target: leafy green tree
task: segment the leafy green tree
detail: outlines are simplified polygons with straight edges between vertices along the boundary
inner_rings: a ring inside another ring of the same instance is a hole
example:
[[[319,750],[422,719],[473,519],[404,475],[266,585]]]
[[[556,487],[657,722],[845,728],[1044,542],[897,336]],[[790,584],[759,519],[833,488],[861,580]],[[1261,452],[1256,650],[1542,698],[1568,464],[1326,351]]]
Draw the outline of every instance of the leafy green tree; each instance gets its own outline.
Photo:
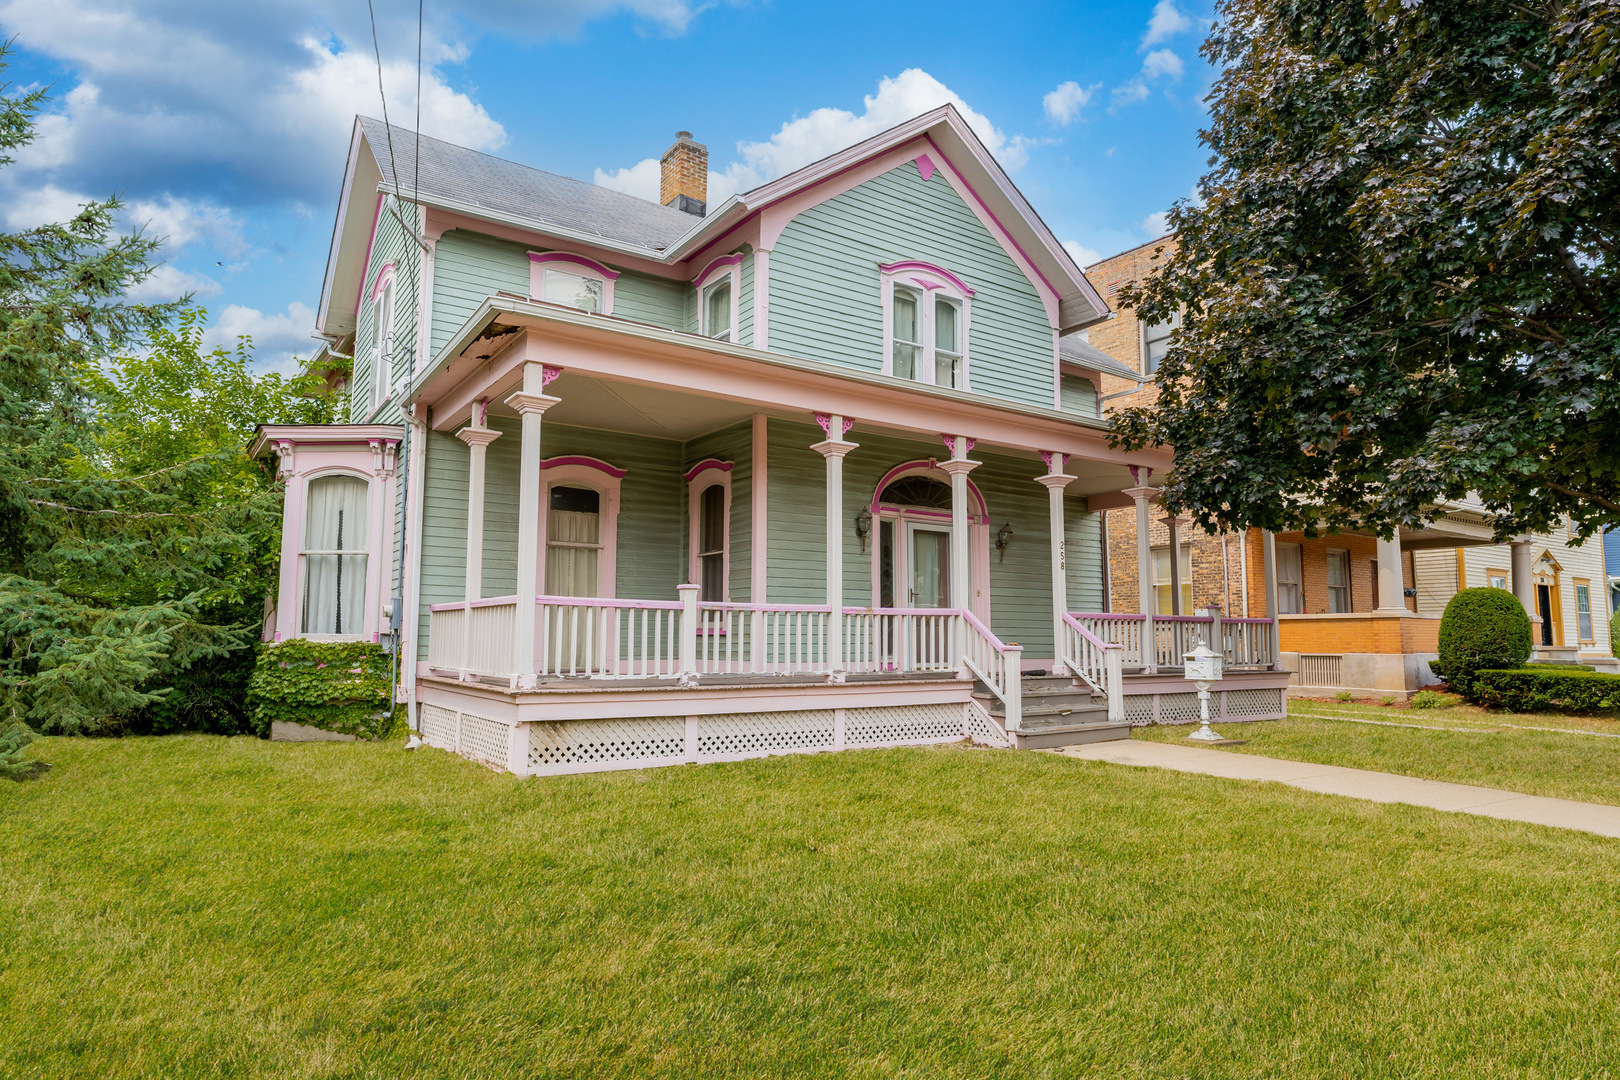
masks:
[[[1149,323],[1183,312],[1183,325],[1161,367],[1159,401],[1121,416],[1116,436],[1125,447],[1173,444],[1178,462],[1164,489],[1167,502],[1209,528],[1391,528],[1431,517],[1436,503],[1477,492],[1496,516],[1499,536],[1549,528],[1568,513],[1582,537],[1620,520],[1620,88],[1620,0],[1573,0],[1496,4],[1465,0],[1224,0],[1203,54],[1224,70],[1209,99],[1211,170],[1169,220],[1177,241],[1160,252],[1160,270],[1122,296]]]
[[[184,725],[187,676],[200,688],[218,683],[205,670],[240,666],[244,686],[279,529],[274,481],[240,452],[255,420],[322,419],[330,415],[330,399],[302,397],[316,381],[250,376],[247,341],[233,351],[201,352],[202,315],[180,306],[130,303],[124,293],[149,275],[158,240],[116,230],[118,198],[86,204],[71,222],[0,234],[0,724],[64,732],[117,729],[132,722],[159,726],[163,709]],[[14,94],[0,81],[0,168],[31,138],[42,94]],[[231,709],[243,713],[240,693]]]

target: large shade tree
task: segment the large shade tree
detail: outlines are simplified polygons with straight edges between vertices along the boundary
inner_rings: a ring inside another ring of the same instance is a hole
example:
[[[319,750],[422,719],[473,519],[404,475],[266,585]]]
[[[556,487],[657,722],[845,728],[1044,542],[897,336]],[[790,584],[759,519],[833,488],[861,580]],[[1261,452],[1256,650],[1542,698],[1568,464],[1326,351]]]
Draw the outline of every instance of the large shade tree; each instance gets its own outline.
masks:
[[[1164,499],[1208,528],[1392,528],[1431,518],[1437,504],[1476,492],[1496,515],[1499,536],[1552,527],[1567,513],[1582,536],[1620,520],[1620,0],[1502,3],[1454,0],[1224,0],[1204,53],[1220,70],[1203,139],[1214,153],[1198,194],[1170,214],[1177,242],[1161,251],[1158,271],[1123,295],[1151,323],[1183,311],[1185,321],[1161,367],[1158,404],[1121,415],[1116,436],[1125,446],[1171,443],[1178,457]]]

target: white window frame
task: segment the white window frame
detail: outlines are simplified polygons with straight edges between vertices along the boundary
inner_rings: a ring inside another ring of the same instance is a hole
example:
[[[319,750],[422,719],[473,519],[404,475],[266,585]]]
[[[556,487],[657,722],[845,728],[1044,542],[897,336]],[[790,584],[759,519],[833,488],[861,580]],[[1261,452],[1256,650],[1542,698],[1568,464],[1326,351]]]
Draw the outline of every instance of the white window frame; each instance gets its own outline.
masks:
[[[576,253],[564,251],[537,252],[531,250],[528,254],[530,265],[529,296],[539,302],[556,303],[544,300],[544,278],[549,268],[575,277],[597,280],[602,287],[601,315],[613,315],[615,282],[620,274],[597,261]],[[575,310],[582,310],[566,305]]]
[[[391,262],[383,266],[375,280],[371,296],[372,307],[371,394],[371,411],[375,413],[390,397],[393,385],[394,312],[396,265]]]
[[[711,459],[700,463],[686,474],[689,492],[689,563],[688,582],[702,586],[701,549],[702,530],[701,525],[702,497],[710,488],[719,487],[723,490],[723,520],[721,558],[721,599],[713,602],[729,603],[731,599],[730,589],[731,567],[731,537],[730,532],[732,505],[731,473],[734,463]]]
[[[1181,541],[1179,545],[1180,549],[1181,591],[1181,611],[1184,616],[1192,614],[1194,593],[1192,575],[1191,545],[1189,541]],[[1155,608],[1159,607],[1161,602],[1159,592],[1161,588],[1165,591],[1164,595],[1167,600],[1174,596],[1172,580],[1168,575],[1161,579],[1159,575],[1159,552],[1169,552],[1169,543],[1159,545],[1155,545],[1150,548],[1153,565]],[[1155,615],[1170,615],[1170,611],[1156,611]]]
[[[616,598],[617,523],[619,514],[621,481],[624,471],[597,459],[571,455],[542,461],[541,500],[549,515],[551,489],[555,486],[588,488],[597,491],[601,498],[597,598]],[[547,557],[551,542],[549,520],[545,533],[540,539],[536,580],[541,590],[545,589]]]
[[[1595,644],[1595,617],[1593,613],[1590,581],[1583,579],[1573,579],[1572,584],[1574,597],[1577,627],[1577,641],[1582,644]],[[1581,608],[1581,595],[1584,590],[1586,597],[1586,607],[1584,613]],[[1584,615],[1585,625],[1581,624]]]
[[[1351,558],[1348,549],[1326,548],[1324,555],[1324,574],[1328,599],[1328,613],[1341,614],[1353,613],[1354,607],[1352,584]],[[1331,568],[1336,559],[1342,567],[1344,575],[1343,584],[1339,586],[1332,585]],[[1334,593],[1337,589],[1343,592],[1343,607],[1339,610],[1334,609]]]
[[[1487,581],[1489,586],[1506,590],[1509,588],[1508,584],[1509,580],[1508,571],[1487,570]]]
[[[898,378],[894,370],[894,295],[897,287],[916,295],[919,300],[919,329],[921,348],[915,382],[937,385],[936,305],[942,298],[958,310],[960,364],[959,385],[953,389],[966,392],[971,389],[971,305],[975,291],[960,278],[946,269],[916,260],[880,265],[880,299],[883,323],[882,360],[881,372],[885,375]]]
[[[1169,327],[1164,337],[1167,341],[1181,326],[1184,318],[1179,309],[1169,322],[1150,324],[1140,321],[1140,349],[1141,371],[1147,377],[1156,377],[1158,365],[1152,362],[1150,356],[1150,332],[1161,327]]]
[[[1301,544],[1278,541],[1274,544],[1277,552],[1276,567],[1277,598],[1278,614],[1301,614],[1305,611],[1303,588],[1303,552]],[[1285,580],[1282,575],[1283,560],[1280,553],[1286,548],[1295,552],[1294,564],[1301,578],[1294,580]],[[1293,595],[1295,611],[1283,611],[1284,599],[1284,589],[1291,585],[1295,591]]]
[[[705,337],[716,337],[708,324],[708,293],[713,287],[723,284],[730,284],[730,309],[729,326],[724,337],[716,339],[739,344],[739,327],[742,254],[733,254],[717,258],[709,263],[694,281],[698,306],[698,318],[699,334]]]
[[[372,477],[357,469],[337,466],[315,470],[302,478],[301,518],[298,522],[298,566],[295,593],[297,607],[294,624],[298,637],[313,641],[355,641],[373,639],[376,633],[366,628],[371,624],[371,615],[377,599],[373,594],[377,555],[373,549],[374,513],[378,486]],[[360,632],[353,634],[308,633],[303,630],[307,616],[306,608],[309,579],[308,558],[313,555],[363,556],[365,560],[364,590],[365,596],[362,602],[362,627]],[[331,477],[357,478],[365,482],[367,487],[364,523],[367,534],[367,547],[360,549],[311,549],[307,547],[312,486],[319,481]]]

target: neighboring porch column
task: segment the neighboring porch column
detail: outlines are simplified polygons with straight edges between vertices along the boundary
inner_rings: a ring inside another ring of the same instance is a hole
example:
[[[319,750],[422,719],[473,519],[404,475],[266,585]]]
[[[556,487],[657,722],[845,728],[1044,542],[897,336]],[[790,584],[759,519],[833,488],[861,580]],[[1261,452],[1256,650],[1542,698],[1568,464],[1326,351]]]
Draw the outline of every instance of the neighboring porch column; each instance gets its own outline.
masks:
[[[544,393],[544,387],[561,374],[561,368],[530,361],[524,364],[523,389],[509,396],[505,401],[521,415],[520,477],[514,658],[514,683],[517,689],[533,689],[536,683],[537,573],[541,544],[545,542],[547,508],[541,497],[541,420],[543,413],[560,400]]]
[[[1523,606],[1532,625],[1532,647],[1540,649],[1542,640],[1538,629],[1543,621],[1538,612],[1535,598],[1532,568],[1533,540],[1527,536],[1522,536],[1510,542],[1511,590]]]
[[[1141,627],[1138,662],[1143,673],[1156,672],[1156,649],[1153,620],[1155,608],[1152,557],[1150,538],[1150,511],[1149,502],[1157,493],[1156,489],[1140,486],[1124,491],[1135,501],[1136,540],[1139,586],[1139,612],[1145,617]]]
[[[1036,478],[1036,482],[1047,488],[1049,501],[1054,647],[1053,675],[1071,674],[1063,661],[1064,619],[1067,609],[1066,584],[1066,520],[1064,498],[1064,489],[1077,478],[1063,473],[1066,457],[1060,453],[1043,452],[1042,457],[1048,468],[1047,474]]]
[[[968,518],[968,474],[981,463],[970,460],[966,456],[976,441],[966,436],[943,435],[944,442],[951,452],[950,459],[939,464],[939,468],[951,476],[952,518],[950,551],[951,565],[950,586],[952,607],[962,611],[972,610]],[[959,670],[965,670],[963,663],[965,640],[961,619],[956,619],[954,646],[956,664]]]
[[[1271,653],[1273,660],[1272,666],[1274,670],[1281,670],[1280,636],[1280,615],[1278,593],[1275,537],[1271,531],[1261,530],[1263,573],[1266,609],[1270,622]]]
[[[811,446],[824,456],[826,467],[826,601],[831,609],[826,640],[829,669],[835,682],[842,681],[844,668],[843,645],[843,512],[842,508],[843,458],[859,445],[843,440],[853,422],[838,414],[816,414],[816,419],[828,438]]]
[[[1398,530],[1392,539],[1377,538],[1377,546],[1379,603],[1377,611],[1407,613],[1404,596],[1404,574]]]
[[[490,430],[487,426],[487,399],[474,403],[472,424],[458,432],[456,436],[469,446],[468,503],[465,596],[466,605],[463,617],[463,642],[461,668],[461,678],[465,680],[469,676],[472,609],[472,602],[481,598],[482,559],[484,536],[486,458],[488,445],[500,436],[500,432]]]
[[[1168,530],[1170,553],[1171,598],[1172,616],[1184,615],[1181,589],[1182,585],[1179,554],[1180,550],[1180,528],[1190,523],[1190,519],[1173,515],[1160,519]]]

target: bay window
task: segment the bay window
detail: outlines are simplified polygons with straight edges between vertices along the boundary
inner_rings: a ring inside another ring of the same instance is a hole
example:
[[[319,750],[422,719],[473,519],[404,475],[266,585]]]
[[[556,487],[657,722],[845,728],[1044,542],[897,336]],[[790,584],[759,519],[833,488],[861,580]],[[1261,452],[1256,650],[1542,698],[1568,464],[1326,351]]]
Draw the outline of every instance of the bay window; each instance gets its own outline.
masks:
[[[364,632],[367,569],[367,531],[370,485],[365,479],[350,475],[326,475],[308,481],[302,551],[303,589],[300,633],[311,636],[358,636]]]

